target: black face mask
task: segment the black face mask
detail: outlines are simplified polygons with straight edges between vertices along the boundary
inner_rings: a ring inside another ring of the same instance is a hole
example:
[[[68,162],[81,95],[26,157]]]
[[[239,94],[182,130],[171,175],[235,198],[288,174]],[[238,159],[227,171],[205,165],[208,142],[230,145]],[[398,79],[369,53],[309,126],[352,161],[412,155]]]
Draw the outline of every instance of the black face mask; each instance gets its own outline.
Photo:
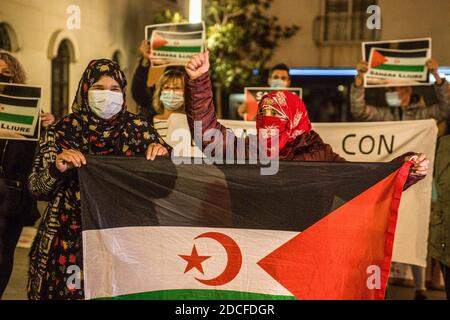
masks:
[[[12,81],[12,77],[10,76],[6,76],[2,74],[0,74],[0,82],[7,83],[11,83]]]

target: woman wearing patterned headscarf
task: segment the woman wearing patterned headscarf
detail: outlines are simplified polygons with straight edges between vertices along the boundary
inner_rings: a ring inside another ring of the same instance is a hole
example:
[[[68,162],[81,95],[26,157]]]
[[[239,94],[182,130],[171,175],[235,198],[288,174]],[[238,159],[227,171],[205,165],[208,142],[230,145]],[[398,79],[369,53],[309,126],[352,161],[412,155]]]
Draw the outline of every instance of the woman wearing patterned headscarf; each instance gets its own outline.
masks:
[[[117,64],[108,60],[95,60],[89,64],[80,81],[76,97],[72,106],[72,113],[48,129],[40,144],[40,150],[35,159],[33,170],[29,179],[30,190],[36,197],[49,201],[30,254],[30,264],[28,288],[29,299],[84,299],[82,280],[80,286],[71,285],[71,275],[80,276],[71,266],[77,266],[79,271],[83,267],[80,207],[80,191],[76,170],[71,170],[86,164],[85,154],[102,155],[146,155],[148,160],[153,160],[157,156],[166,156],[170,147],[164,142],[149,123],[126,110],[125,96],[126,80],[124,75]]]

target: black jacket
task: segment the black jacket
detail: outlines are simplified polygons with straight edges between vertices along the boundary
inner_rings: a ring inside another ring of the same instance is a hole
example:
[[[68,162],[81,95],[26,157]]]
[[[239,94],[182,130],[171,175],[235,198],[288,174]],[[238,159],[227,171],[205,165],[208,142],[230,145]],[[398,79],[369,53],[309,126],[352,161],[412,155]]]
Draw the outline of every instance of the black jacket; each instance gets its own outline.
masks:
[[[39,218],[39,214],[36,201],[32,197],[27,187],[28,175],[30,174],[37,145],[37,142],[31,141],[20,141],[0,139],[0,178],[2,181],[2,187],[0,191],[3,204],[1,207],[4,212],[0,212],[0,216],[13,216],[18,219],[22,220],[25,225],[33,225],[35,221]]]
[[[133,76],[131,89],[133,98],[139,106],[141,115],[146,118],[152,120],[153,116],[157,114],[152,104],[153,97],[155,89],[155,86],[151,87],[147,87],[147,81],[150,67],[142,66],[142,58],[137,67]]]

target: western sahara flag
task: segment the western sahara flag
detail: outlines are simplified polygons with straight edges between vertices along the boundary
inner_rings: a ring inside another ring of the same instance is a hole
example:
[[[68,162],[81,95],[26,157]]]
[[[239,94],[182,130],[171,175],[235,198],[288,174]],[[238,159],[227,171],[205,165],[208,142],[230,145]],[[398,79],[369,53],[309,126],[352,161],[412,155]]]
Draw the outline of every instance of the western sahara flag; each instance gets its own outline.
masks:
[[[203,51],[204,40],[202,31],[196,32],[172,32],[160,31],[154,30],[152,36],[151,43],[153,56],[158,57],[173,57],[173,55],[180,59],[185,59],[187,55],[192,55]]]
[[[426,66],[425,66],[428,55],[429,49],[411,50],[396,50],[376,48],[372,48],[369,65],[371,69],[379,71],[402,73],[412,74],[410,73],[423,74],[426,80]]]
[[[410,164],[405,164],[289,162],[282,162],[276,176],[260,176],[260,165],[175,165],[169,160],[147,161],[141,158],[89,157],[87,166],[79,170],[81,192],[83,231],[84,284],[86,299],[383,299],[389,273],[398,207]]]

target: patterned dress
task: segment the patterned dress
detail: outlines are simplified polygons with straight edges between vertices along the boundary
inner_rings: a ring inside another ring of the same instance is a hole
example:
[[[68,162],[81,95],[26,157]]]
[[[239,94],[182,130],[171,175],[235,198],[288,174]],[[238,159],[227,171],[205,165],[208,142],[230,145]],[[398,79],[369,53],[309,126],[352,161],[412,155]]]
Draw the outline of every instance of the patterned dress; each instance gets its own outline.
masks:
[[[122,111],[111,120],[103,120],[93,115],[88,106],[87,92],[90,86],[106,74],[117,81],[125,93],[126,79],[116,64],[108,60],[98,60],[90,63],[80,82],[76,98],[72,107],[73,112],[48,129],[40,142],[40,149],[35,159],[34,166],[29,179],[30,190],[39,199],[49,201],[30,254],[30,265],[28,287],[28,298],[33,299],[84,299],[82,272],[83,267],[80,192],[77,171],[73,169],[62,173],[57,170],[55,162],[57,155],[67,149],[75,149],[85,154],[134,156],[145,155],[148,146],[153,143],[160,143],[169,150],[170,148],[161,138],[149,122],[126,111],[125,104]],[[75,277],[81,277],[80,286],[76,285]]]

